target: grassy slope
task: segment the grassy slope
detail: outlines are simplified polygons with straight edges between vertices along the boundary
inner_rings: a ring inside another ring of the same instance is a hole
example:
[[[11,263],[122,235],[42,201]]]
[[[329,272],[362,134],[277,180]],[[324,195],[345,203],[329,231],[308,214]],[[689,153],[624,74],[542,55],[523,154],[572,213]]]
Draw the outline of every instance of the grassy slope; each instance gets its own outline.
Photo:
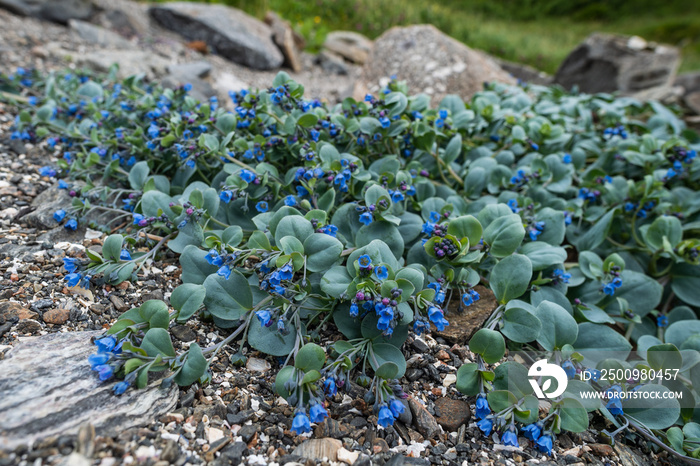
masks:
[[[308,38],[311,50],[317,50],[328,31],[339,29],[357,30],[373,38],[391,26],[422,23],[431,23],[446,33],[471,46],[509,60],[528,64],[551,73],[555,72],[559,64],[573,48],[591,32],[598,31],[640,35],[646,39],[682,46],[683,56],[681,71],[700,70],[700,2],[689,0],[608,0],[600,2],[589,0],[442,0],[438,2],[419,0],[208,0],[228,4],[260,17],[269,9],[292,21],[296,28]]]

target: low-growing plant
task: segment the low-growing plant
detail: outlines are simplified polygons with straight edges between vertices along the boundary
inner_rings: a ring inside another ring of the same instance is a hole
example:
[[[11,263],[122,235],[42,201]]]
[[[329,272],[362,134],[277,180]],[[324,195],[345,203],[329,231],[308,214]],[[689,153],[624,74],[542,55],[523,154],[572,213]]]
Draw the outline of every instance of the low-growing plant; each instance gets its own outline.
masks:
[[[1,82],[30,97],[17,116],[14,135],[64,152],[57,169],[44,167],[42,175],[55,176],[74,199],[71,207],[57,213],[57,221],[74,230],[91,210],[114,215],[107,225],[90,224],[108,233],[100,255],[88,250],[88,260],[64,259],[69,286],[87,286],[99,276],[112,285],[134,277],[142,265],[166,247],[180,255],[183,283],[173,291],[169,304],[151,300],[123,314],[96,343],[98,352],[89,359],[102,380],[116,379],[115,394],[148,384],[148,372],[169,371],[162,383],[185,386],[210,380],[209,361],[225,346],[239,349],[230,362],[244,364],[243,345],[286,360],[276,376],[275,390],[295,408],[292,430],[302,434],[327,416],[324,401],[355,382],[364,387],[380,426],[390,426],[404,409],[399,380],[407,368],[401,349],[409,334],[419,335],[450,325],[445,312],[466,312],[480,297],[474,286],[487,285],[499,304],[468,344],[475,357],[457,371],[457,389],[476,398],[477,425],[487,435],[497,431],[504,444],[518,446],[518,430],[549,455],[557,433],[588,429],[590,412],[598,411],[619,429],[607,434],[611,441],[629,425],[673,454],[700,457],[700,411],[698,407],[700,378],[700,272],[698,256],[700,221],[698,138],[666,106],[607,95],[571,94],[555,87],[489,85],[465,104],[458,96],[447,96],[433,109],[427,95],[408,96],[405,84],[393,79],[381,93],[358,102],[350,98],[332,107],[304,98],[304,87],[280,72],[269,89],[230,94],[235,111],[229,112],[214,98],[201,104],[188,96],[188,87],[166,91],[135,76],[120,82],[78,74],[40,76],[21,69]],[[552,399],[548,414],[542,420],[524,360],[503,357],[518,352],[561,368],[569,380],[567,389]],[[218,344],[204,349],[194,343],[178,354],[167,331],[172,322],[184,323],[196,315],[231,333]],[[683,393],[681,399],[668,397],[644,404],[619,398],[621,392]],[[333,326],[344,336],[325,348],[318,344],[324,327]]]

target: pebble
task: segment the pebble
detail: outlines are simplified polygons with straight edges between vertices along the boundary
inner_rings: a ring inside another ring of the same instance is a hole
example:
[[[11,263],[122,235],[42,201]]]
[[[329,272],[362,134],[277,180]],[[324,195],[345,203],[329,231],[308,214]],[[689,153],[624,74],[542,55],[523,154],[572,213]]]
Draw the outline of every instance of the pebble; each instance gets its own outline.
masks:
[[[447,374],[443,380],[443,385],[444,387],[448,387],[456,383],[457,378],[456,374]]]
[[[51,324],[58,325],[64,324],[69,319],[70,315],[70,311],[66,309],[60,308],[58,309],[53,309],[48,311],[43,314],[43,318],[44,322]]]
[[[260,372],[264,373],[271,369],[271,365],[268,361],[264,359],[250,357],[246,364],[246,369],[252,372]]]
[[[352,465],[356,462],[360,454],[359,452],[355,451],[350,451],[342,447],[337,451],[337,461],[343,462],[347,464]]]

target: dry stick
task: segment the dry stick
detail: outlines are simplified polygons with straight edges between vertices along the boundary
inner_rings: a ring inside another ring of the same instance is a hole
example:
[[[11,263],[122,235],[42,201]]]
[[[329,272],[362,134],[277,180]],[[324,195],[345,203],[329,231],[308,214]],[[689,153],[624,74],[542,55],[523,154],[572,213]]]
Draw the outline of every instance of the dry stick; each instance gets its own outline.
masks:
[[[16,94],[11,93],[4,91],[0,91],[0,97],[5,98],[9,100],[15,100],[15,101],[27,103],[28,101],[28,97],[26,97]]]

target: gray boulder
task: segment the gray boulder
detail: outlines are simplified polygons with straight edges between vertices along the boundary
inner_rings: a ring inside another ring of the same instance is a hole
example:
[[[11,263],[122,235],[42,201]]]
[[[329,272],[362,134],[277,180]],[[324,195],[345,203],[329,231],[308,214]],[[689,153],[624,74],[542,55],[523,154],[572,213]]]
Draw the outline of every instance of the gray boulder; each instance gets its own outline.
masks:
[[[92,52],[78,56],[76,61],[79,66],[84,66],[100,72],[108,72],[111,66],[115,63],[119,65],[118,76],[122,78],[132,75],[144,73],[150,79],[164,75],[168,64],[167,60],[149,51],[137,50],[102,50],[100,51]]]
[[[234,62],[256,69],[265,70],[279,68],[283,62],[283,55],[272,40],[272,32],[267,25],[239,10],[221,5],[210,5],[181,2],[156,4],[149,8],[150,16],[160,25],[175,32],[192,41],[204,41],[218,54]]]
[[[323,45],[324,48],[341,56],[351,62],[362,65],[366,62],[372,49],[373,42],[363,35],[352,31],[333,31],[328,34]]]
[[[580,91],[591,93],[620,91],[625,94],[633,95],[642,92],[646,95],[655,95],[659,92],[648,93],[647,90],[670,88],[674,81],[680,61],[680,51],[675,47],[650,43],[637,36],[632,37],[608,34],[594,33],[570,53],[560,66],[553,81],[567,88],[578,86]]]
[[[90,23],[81,20],[71,19],[69,23],[70,28],[74,30],[81,38],[95,45],[110,48],[129,49],[133,48],[131,43],[118,34],[102,27],[94,25]]]
[[[211,64],[205,61],[191,62],[168,66],[168,75],[162,78],[161,82],[164,87],[173,89],[188,84],[192,84],[191,96],[200,101],[204,101],[216,95],[216,91],[209,82],[204,80],[210,73],[212,69]]]
[[[88,18],[94,13],[94,7],[91,0],[0,0],[0,7],[8,10],[13,13],[24,16],[31,16],[63,24],[67,24],[70,19],[79,19],[83,20]]]
[[[455,94],[467,99],[482,89],[485,82],[500,82],[514,85],[516,80],[498,66],[496,62],[485,53],[472,49],[443,33],[431,25],[416,25],[407,27],[394,27],[377,38],[353,93],[356,99],[361,99],[367,92],[376,93],[387,83],[392,75],[407,82],[411,93],[423,92],[431,97],[433,104],[437,104],[446,95]]]
[[[120,396],[113,396],[111,383],[101,383],[95,372],[91,370],[86,358],[96,350],[90,339],[103,333],[99,331],[81,332],[55,333],[25,340],[10,351],[0,363],[0,420],[0,450],[11,450],[21,445],[31,445],[34,441],[51,436],[76,434],[83,424],[89,423],[93,425],[98,435],[116,435],[128,428],[147,424],[160,415],[172,410],[176,405],[179,389],[173,384],[169,389],[160,389],[158,380],[143,390],[130,390]]]

